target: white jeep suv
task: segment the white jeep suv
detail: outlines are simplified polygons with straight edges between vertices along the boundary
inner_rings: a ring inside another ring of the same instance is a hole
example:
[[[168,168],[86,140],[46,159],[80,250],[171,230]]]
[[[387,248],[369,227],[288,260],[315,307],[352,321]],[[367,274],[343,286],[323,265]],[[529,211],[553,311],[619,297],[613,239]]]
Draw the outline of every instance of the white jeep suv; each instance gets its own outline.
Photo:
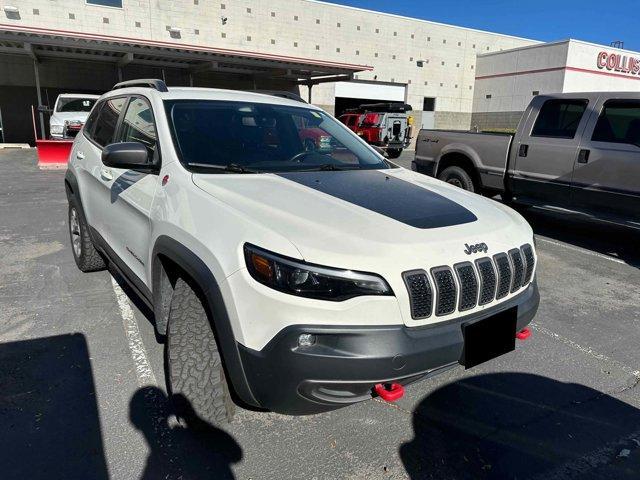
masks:
[[[69,205],[70,238],[76,263],[83,272],[113,266],[154,312],[156,332],[165,340],[167,384],[181,415],[220,424],[230,419],[236,404],[293,414],[317,413],[378,396],[391,400],[398,397],[408,383],[459,364],[468,368],[514,349],[516,336],[524,336],[540,302],[534,274],[536,259],[531,228],[519,214],[501,204],[394,165],[330,115],[301,101],[264,94],[197,88],[168,88],[160,80],[138,80],[119,84],[100,98],[73,146],[65,182]]]

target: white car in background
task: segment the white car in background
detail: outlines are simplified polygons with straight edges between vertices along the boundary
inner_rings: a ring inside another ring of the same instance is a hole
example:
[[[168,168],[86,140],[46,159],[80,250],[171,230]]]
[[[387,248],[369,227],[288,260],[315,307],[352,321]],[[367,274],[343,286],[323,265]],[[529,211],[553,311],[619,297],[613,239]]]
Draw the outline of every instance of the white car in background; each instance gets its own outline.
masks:
[[[60,94],[56,100],[50,119],[50,135],[52,139],[74,138],[86,121],[89,114],[100,95],[80,94]]]

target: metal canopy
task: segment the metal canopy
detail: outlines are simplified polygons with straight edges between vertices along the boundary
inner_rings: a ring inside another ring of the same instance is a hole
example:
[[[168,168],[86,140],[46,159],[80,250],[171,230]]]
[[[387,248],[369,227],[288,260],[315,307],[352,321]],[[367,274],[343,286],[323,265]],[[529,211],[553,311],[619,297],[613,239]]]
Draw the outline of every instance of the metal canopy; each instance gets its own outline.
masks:
[[[193,73],[206,71],[286,79],[294,83],[311,85],[331,81],[349,80],[355,72],[373,69],[369,66],[350,64],[312,59],[243,51],[167,42],[29,27],[21,28],[14,25],[0,24],[0,53],[26,55],[37,61],[42,58],[54,58],[74,60],[109,62],[120,68],[129,64],[186,69]]]

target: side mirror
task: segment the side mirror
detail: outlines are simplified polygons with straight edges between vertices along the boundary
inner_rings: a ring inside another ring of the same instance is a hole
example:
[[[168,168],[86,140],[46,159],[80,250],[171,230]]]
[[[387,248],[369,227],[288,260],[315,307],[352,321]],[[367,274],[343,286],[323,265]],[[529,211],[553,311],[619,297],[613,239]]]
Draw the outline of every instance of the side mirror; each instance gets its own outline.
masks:
[[[125,142],[121,143],[116,143],[108,145],[103,149],[101,158],[102,162],[105,166],[123,169],[128,169],[141,172],[153,172],[157,171],[157,166],[149,162],[149,153],[147,149],[142,143],[136,142]]]
[[[39,112],[44,113],[52,113],[52,109],[49,106],[45,105],[38,105],[36,110]]]

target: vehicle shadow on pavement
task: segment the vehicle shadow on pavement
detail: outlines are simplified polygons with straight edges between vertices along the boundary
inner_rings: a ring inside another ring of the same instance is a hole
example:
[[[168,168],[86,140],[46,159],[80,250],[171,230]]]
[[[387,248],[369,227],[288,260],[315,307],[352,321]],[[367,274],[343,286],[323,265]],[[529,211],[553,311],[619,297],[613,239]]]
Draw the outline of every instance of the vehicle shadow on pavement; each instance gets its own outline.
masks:
[[[167,479],[179,478],[183,480],[198,479],[234,479],[231,465],[240,461],[243,456],[242,448],[230,434],[201,420],[191,421],[188,428],[178,423],[173,416],[169,401],[165,393],[155,386],[141,387],[131,399],[129,416],[132,423],[144,436],[150,450],[144,471],[139,478],[144,480]],[[190,407],[188,400],[181,396],[173,401],[180,402],[182,410]]]
[[[583,221],[558,214],[532,209],[523,209],[519,208],[518,210],[530,224],[537,235],[541,235],[548,238],[567,243],[602,254],[612,256],[624,261],[629,265],[640,268],[640,252],[637,247],[640,240],[640,233],[631,229],[626,229],[615,225],[599,224],[592,222]]]
[[[52,478],[79,479],[108,479],[108,473],[102,440],[94,383],[86,340],[83,334],[76,333],[0,344],[0,477],[8,479],[29,479]]]
[[[518,373],[495,373],[466,378],[443,386],[423,399],[416,408],[413,415],[414,439],[400,447],[400,456],[410,479],[442,478],[469,479],[485,478],[506,479],[596,478],[637,479],[640,468],[640,412],[635,408],[608,395],[581,385],[561,382],[537,375]]]

